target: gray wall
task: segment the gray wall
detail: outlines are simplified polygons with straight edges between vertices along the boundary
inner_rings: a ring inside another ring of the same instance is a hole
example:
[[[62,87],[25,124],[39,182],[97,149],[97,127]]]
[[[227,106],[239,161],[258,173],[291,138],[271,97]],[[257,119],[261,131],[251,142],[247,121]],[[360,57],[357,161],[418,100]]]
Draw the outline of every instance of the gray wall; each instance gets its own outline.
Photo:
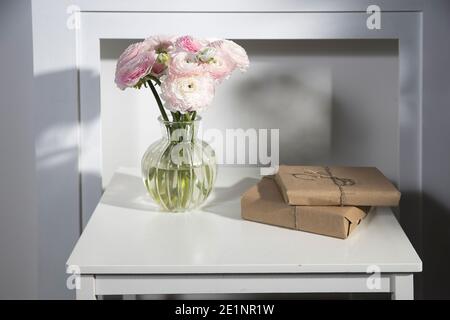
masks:
[[[446,0],[438,1],[426,1],[426,11],[423,22],[423,43],[424,47],[423,58],[423,131],[422,167],[423,189],[423,251],[422,258],[424,263],[423,282],[424,298],[450,299],[450,155],[450,40],[449,36],[450,28],[450,1]]]
[[[0,299],[37,298],[38,250],[37,243],[38,237],[35,174],[34,133],[33,126],[32,82],[33,81],[32,64],[31,2],[27,1],[2,1],[0,3],[0,68],[1,72],[0,81]]]

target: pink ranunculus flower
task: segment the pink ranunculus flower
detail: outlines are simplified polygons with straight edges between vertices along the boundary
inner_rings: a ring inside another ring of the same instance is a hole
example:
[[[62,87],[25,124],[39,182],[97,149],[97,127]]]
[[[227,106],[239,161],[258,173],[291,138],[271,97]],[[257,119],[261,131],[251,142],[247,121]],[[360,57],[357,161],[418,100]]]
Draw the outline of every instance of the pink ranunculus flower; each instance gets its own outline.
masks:
[[[179,76],[188,75],[193,75],[203,73],[203,67],[199,64],[195,55],[191,53],[187,52],[180,52],[175,54],[172,59],[169,66],[169,71],[170,75],[175,75]]]
[[[154,50],[158,54],[163,52],[166,53],[170,53],[174,48],[176,38],[172,36],[163,35],[159,35],[157,36],[152,36],[144,40],[145,44],[149,46],[150,50]]]
[[[167,66],[163,63],[161,63],[155,62],[152,68],[150,73],[155,76],[158,77],[162,76],[164,73],[165,70],[166,72]]]
[[[170,60],[170,56],[173,52],[174,48],[174,42],[176,38],[172,36],[164,36],[160,35],[158,36],[153,36],[148,38],[144,40],[144,44],[148,46],[149,50],[154,51],[156,56],[156,60],[151,70],[151,74],[157,77],[159,77],[163,75],[167,68],[168,64]]]
[[[151,69],[155,63],[156,56],[154,51],[149,51],[147,44],[143,42],[139,42],[129,46],[119,58],[117,63],[115,77],[115,82],[119,88],[123,90],[128,87],[132,87],[138,83],[140,79],[150,73]]]
[[[177,39],[175,43],[175,44],[177,48],[191,53],[195,53],[199,51],[203,46],[202,42],[188,35],[180,37],[178,38]]]
[[[162,98],[165,102],[165,107],[174,112],[179,111],[183,113],[194,111],[201,111],[210,105],[214,97],[215,91],[215,82],[213,78],[209,76],[206,72],[205,74],[200,74],[185,76],[176,76],[176,75],[167,77],[163,82],[161,88],[162,94]]]
[[[210,62],[203,64],[203,68],[210,74],[212,78],[219,82],[225,79],[228,79],[233,71],[236,67],[235,62],[231,59],[229,55],[225,53],[220,50],[217,50]]]
[[[247,55],[245,50],[240,46],[234,42],[230,40],[219,40],[211,43],[210,45],[223,51],[230,56],[230,57],[235,63],[237,67],[243,72],[247,70],[249,66],[249,59]]]
[[[117,66],[120,66],[125,64],[129,61],[136,57],[139,54],[147,50],[147,46],[142,42],[138,42],[132,44],[128,46],[120,56],[117,62]]]

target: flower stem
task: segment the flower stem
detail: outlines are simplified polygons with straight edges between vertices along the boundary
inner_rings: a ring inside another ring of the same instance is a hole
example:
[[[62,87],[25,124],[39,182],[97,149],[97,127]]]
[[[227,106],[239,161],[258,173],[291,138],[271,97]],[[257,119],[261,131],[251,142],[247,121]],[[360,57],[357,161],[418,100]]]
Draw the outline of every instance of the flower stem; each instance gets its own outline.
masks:
[[[157,103],[162,116],[165,121],[169,121],[169,120],[165,111],[161,100],[158,93],[155,88],[151,80],[150,80],[146,83],[148,83],[152,92]]]
[[[194,111],[191,113],[191,119],[189,120],[194,121],[195,120],[196,114],[198,112]]]
[[[171,112],[172,116],[174,122],[179,121],[179,118],[177,112]]]

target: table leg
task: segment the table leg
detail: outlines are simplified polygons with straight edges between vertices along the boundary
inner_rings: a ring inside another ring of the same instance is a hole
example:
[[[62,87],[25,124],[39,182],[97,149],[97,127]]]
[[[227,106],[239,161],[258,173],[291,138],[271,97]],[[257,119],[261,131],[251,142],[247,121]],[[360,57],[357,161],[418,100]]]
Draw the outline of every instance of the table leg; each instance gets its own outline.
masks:
[[[80,275],[80,286],[76,291],[76,299],[79,300],[96,300],[97,298],[95,292],[95,279],[94,275]]]
[[[413,300],[414,298],[413,275],[414,274],[393,274],[391,277],[391,288],[392,296],[391,296],[393,300]]]

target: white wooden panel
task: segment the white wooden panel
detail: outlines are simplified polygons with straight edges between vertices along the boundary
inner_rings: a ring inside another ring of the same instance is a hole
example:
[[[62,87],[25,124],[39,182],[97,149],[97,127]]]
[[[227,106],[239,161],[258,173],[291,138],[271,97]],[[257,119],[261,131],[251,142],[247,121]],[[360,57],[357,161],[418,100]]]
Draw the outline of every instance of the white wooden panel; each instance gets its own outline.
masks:
[[[242,11],[259,12],[276,12],[297,11],[306,12],[329,11],[356,11],[365,12],[368,6],[374,4],[372,0],[323,0],[319,1],[315,0],[284,0],[270,1],[248,0],[244,1],[240,0],[231,0],[220,2],[214,2],[206,0],[182,1],[150,2],[146,0],[137,0],[125,3],[123,0],[79,0],[75,2],[85,11],[116,11],[120,12],[133,11],[182,12],[215,12],[219,11],[238,12]],[[423,1],[417,0],[379,0],[375,3],[380,6],[383,11],[417,11],[423,8]]]
[[[96,277],[96,294],[179,294],[236,293],[345,293],[349,292],[356,293],[368,292],[372,293],[385,292],[390,292],[390,278],[387,274],[380,276],[379,287],[372,289],[367,287],[367,275],[313,275],[294,275],[290,274],[278,275],[269,274],[253,275],[238,274],[236,275],[157,275],[153,276],[137,275],[101,275]]]
[[[392,299],[397,300],[414,300],[414,283],[412,274],[397,274],[391,276]]]
[[[179,26],[183,25],[183,33],[239,39],[346,39],[350,38],[385,39],[400,39],[400,74],[399,129],[400,151],[398,162],[403,164],[400,169],[399,182],[404,190],[420,190],[420,152],[421,148],[420,113],[421,107],[420,92],[420,79],[411,75],[420,73],[420,40],[415,37],[417,29],[420,24],[420,15],[413,13],[383,13],[383,29],[374,31],[366,28],[367,14],[346,12],[336,13],[211,13],[130,13],[124,14],[88,12],[83,12],[82,16],[80,64],[81,72],[80,78],[81,86],[80,94],[82,131],[81,138],[81,152],[83,223],[84,226],[100,197],[102,188],[101,178],[102,170],[100,107],[100,60],[99,55],[100,39],[118,39],[143,38],[149,35],[147,29],[155,33],[179,33]],[[420,224],[416,218],[413,227],[419,235]],[[412,200],[407,209],[418,208],[417,204]],[[200,28],[199,21],[201,25],[208,24],[210,28]],[[124,22],[129,27],[123,28]]]
[[[76,291],[76,299],[79,300],[96,300],[96,280],[94,275],[80,275],[80,286]]]
[[[232,12],[247,11],[324,11],[356,11],[363,13],[371,1],[350,0],[300,1],[291,0],[279,1],[245,1],[235,0],[219,3],[204,1],[187,2],[183,1],[155,2],[140,0],[126,3],[120,0],[76,1],[60,1],[44,0],[33,3],[33,31],[35,90],[34,100],[36,112],[35,125],[37,151],[40,143],[41,133],[48,130],[48,136],[68,138],[53,143],[55,159],[61,164],[38,169],[37,173],[40,189],[38,194],[40,223],[39,234],[45,235],[39,245],[42,256],[39,281],[42,297],[70,297],[64,286],[65,272],[54,272],[79,232],[78,171],[78,108],[77,65],[75,51],[75,35],[82,30],[67,29],[68,7],[73,4],[78,5],[84,11],[95,11],[97,15],[92,17],[92,24],[111,30],[110,38],[139,38],[147,35],[149,29],[135,30],[133,20],[122,19],[120,11],[176,11],[195,12],[228,11]],[[339,37],[357,38],[376,37],[400,38],[400,81],[401,87],[400,116],[403,120],[400,130],[400,141],[403,146],[400,156],[402,189],[418,195],[421,191],[420,171],[420,151],[421,75],[421,14],[405,12],[422,10],[424,1],[415,0],[389,1],[377,1],[383,11],[403,11],[391,25],[383,25],[381,32],[362,30],[363,34],[357,35],[361,30],[347,28],[345,21],[324,25],[324,27],[333,29]],[[87,202],[83,221],[87,220],[101,193],[101,184],[99,171],[82,172],[83,181],[93,185],[92,189],[84,187],[82,202]],[[420,204],[412,202],[402,220],[407,225],[413,240],[420,245],[421,235],[421,219]],[[119,23],[105,25],[99,16],[112,11],[117,11]],[[432,91],[439,86],[439,78],[431,77],[428,83],[429,91],[428,100],[435,97]],[[439,37],[429,37],[426,45],[430,52],[439,47]],[[429,9],[425,21],[435,21]],[[85,70],[94,79],[99,76],[93,70]],[[436,61],[434,54],[430,53],[427,61]],[[94,27],[89,31],[99,41]],[[434,34],[435,30],[430,27],[427,32]],[[58,242],[58,249],[52,246]],[[88,197],[92,190],[93,197]],[[98,128],[94,122],[93,128]]]
[[[72,298],[75,294],[66,289],[65,282],[67,277],[62,266],[81,231],[80,200],[79,141],[79,113],[76,39],[77,29],[67,27],[69,15],[66,11],[71,1],[30,1],[32,6],[33,40],[33,117],[34,140],[36,159],[36,177],[37,181],[39,266],[38,271],[39,299]]]

